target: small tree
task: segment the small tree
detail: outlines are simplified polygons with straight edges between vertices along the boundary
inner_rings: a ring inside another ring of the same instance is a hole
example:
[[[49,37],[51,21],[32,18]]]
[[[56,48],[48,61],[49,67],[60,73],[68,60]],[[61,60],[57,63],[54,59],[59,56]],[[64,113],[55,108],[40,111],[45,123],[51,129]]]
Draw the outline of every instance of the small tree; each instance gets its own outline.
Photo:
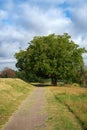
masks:
[[[43,77],[47,78],[50,77],[53,85],[57,85],[57,81],[58,79],[62,80],[66,80],[69,82],[81,82],[81,76],[83,72],[84,62],[83,63],[82,53],[84,53],[87,51],[83,48],[81,48],[71,40],[71,37],[66,33],[62,34],[64,35],[58,35],[52,34],[47,36],[35,37],[33,39],[29,44],[29,46],[25,51],[21,50],[20,51],[20,52],[15,54],[16,60],[17,58],[17,63],[16,65],[19,70],[20,71],[24,71],[27,76],[27,78],[29,77],[29,73],[35,74],[38,77]]]
[[[5,67],[3,71],[1,71],[0,76],[0,77],[5,78],[12,78],[16,77],[15,71],[11,69],[6,67],[6,69]]]

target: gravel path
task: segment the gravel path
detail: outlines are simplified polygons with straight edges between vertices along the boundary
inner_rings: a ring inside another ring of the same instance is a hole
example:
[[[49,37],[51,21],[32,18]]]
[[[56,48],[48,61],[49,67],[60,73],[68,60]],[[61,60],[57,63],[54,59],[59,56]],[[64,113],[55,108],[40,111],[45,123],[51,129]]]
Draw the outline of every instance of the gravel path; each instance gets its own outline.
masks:
[[[15,112],[6,125],[4,129],[1,130],[46,130],[46,122],[48,115],[47,117],[47,113],[45,109],[47,101],[46,103],[46,101],[44,92],[44,88],[42,87],[37,87],[33,93],[26,99],[16,112]]]

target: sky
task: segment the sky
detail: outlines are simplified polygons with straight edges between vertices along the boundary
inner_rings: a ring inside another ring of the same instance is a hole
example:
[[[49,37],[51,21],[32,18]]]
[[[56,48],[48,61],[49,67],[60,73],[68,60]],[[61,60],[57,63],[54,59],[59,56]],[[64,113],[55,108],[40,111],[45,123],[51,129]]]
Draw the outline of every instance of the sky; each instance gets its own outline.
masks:
[[[1,70],[5,67],[9,67],[13,69],[15,69],[16,58],[15,60],[14,55],[14,54],[20,50],[20,48],[24,50],[28,46],[28,42],[32,40],[34,36],[37,36],[48,35],[52,33],[58,34],[69,33],[70,36],[71,34],[72,39],[75,43],[79,44],[80,47],[85,47],[87,50],[87,0],[0,0],[0,70]],[[87,54],[84,54],[83,56],[85,65],[87,65]]]

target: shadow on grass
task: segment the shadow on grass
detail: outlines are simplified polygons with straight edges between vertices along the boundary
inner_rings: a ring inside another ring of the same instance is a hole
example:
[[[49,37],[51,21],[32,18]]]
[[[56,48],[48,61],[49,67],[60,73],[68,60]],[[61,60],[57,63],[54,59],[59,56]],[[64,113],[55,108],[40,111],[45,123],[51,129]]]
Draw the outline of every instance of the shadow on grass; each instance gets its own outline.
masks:
[[[38,87],[49,87],[54,86],[52,84],[48,84],[40,83],[31,83],[31,85]]]
[[[49,83],[31,83],[31,85],[38,87],[61,87],[65,85],[60,84],[56,85],[53,85]]]

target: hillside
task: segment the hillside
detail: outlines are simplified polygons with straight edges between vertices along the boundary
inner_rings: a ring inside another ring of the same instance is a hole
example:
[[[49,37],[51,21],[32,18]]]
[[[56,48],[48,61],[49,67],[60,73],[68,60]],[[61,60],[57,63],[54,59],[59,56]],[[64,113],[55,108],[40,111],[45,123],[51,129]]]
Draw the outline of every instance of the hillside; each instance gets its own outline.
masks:
[[[20,104],[29,94],[30,93],[33,91],[34,87],[31,85],[19,79],[13,79],[9,78],[5,79],[6,78],[1,79],[0,77],[0,128],[7,122],[9,118],[12,114],[18,107]]]

